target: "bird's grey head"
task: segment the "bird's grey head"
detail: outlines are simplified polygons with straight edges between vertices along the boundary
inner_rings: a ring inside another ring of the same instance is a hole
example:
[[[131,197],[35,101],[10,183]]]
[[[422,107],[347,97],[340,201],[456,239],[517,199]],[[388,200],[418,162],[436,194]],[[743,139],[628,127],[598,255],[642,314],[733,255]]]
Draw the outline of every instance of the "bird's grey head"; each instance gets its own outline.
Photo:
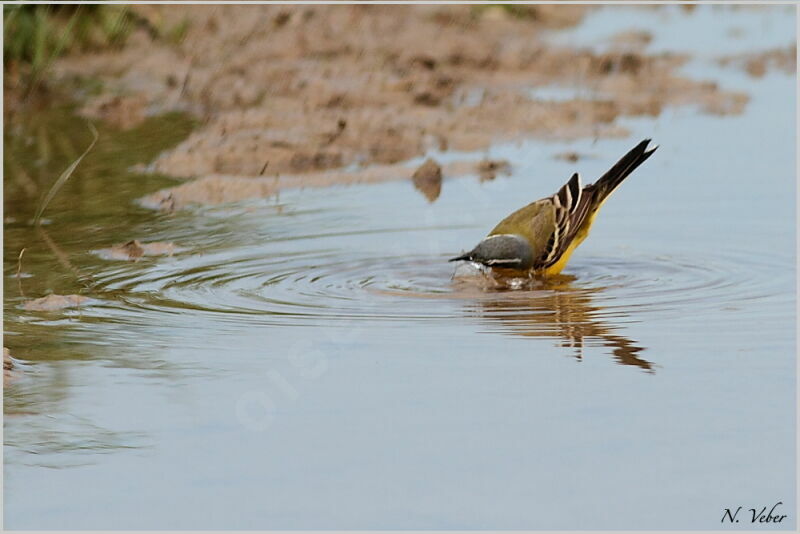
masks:
[[[530,269],[533,263],[532,251],[526,239],[516,234],[501,234],[487,237],[483,240],[472,250],[458,257],[450,259],[449,261],[458,261],[462,260],[471,261],[494,267],[517,269]]]

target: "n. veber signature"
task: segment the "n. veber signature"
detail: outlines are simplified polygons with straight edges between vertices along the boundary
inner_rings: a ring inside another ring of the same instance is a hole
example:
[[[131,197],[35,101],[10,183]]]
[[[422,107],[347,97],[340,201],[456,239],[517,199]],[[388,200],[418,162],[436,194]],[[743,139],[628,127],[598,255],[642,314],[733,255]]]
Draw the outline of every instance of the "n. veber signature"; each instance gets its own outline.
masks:
[[[750,515],[746,515],[742,516],[745,520],[749,519],[751,523],[780,523],[788,516],[784,514],[780,514],[775,510],[784,503],[778,501],[768,512],[766,505],[759,510],[758,508],[749,508]],[[739,506],[735,510],[728,508],[725,509],[721,522],[738,523],[740,522],[739,514],[743,507]]]

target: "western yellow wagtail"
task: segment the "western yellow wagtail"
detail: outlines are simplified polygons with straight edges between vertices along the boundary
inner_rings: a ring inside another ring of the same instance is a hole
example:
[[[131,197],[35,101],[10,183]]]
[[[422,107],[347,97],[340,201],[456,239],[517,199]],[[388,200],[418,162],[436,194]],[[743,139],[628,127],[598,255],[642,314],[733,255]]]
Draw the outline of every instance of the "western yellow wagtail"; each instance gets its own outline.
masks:
[[[645,139],[621,158],[617,163],[593,184],[582,187],[579,173],[575,173],[556,194],[536,201],[516,211],[504,219],[472,250],[448,261],[470,261],[497,268],[532,271],[536,274],[547,276],[560,273],[577,247],[588,235],[598,210],[622,181],[655,152],[657,146],[647,149],[651,139]]]

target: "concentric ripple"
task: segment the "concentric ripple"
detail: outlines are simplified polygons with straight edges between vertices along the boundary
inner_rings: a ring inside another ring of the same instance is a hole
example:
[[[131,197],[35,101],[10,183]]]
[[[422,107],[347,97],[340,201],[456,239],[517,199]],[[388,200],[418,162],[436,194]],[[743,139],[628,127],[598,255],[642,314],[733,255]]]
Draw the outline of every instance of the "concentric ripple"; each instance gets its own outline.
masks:
[[[482,313],[503,315],[503,302],[516,312],[525,307],[535,310],[548,309],[547,299],[591,298],[591,315],[619,319],[657,314],[661,317],[701,315],[708,310],[735,310],[755,302],[786,299],[785,282],[773,274],[780,271],[791,272],[791,262],[775,258],[753,258],[741,253],[715,254],[713,258],[649,257],[625,258],[582,257],[573,261],[565,275],[546,281],[506,276],[463,266],[456,271],[445,255],[410,259],[406,256],[388,257],[348,257],[333,249],[265,255],[263,249],[249,247],[207,255],[185,255],[160,264],[112,269],[97,276],[98,288],[113,295],[122,307],[132,312],[180,314],[188,311],[213,314],[222,320],[280,325],[308,325],[320,320],[355,319],[378,321],[450,320],[464,316],[464,302],[492,302]]]

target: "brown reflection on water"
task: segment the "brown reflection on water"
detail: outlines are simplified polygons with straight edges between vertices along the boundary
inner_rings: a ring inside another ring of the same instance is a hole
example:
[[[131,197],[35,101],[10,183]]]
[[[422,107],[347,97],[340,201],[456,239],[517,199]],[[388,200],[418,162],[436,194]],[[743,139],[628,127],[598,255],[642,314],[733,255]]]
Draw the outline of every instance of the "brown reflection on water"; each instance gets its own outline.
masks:
[[[610,348],[615,361],[622,365],[636,366],[647,372],[654,373],[654,364],[639,356],[646,349],[637,342],[618,333],[618,328],[609,322],[607,310],[595,302],[595,296],[603,292],[603,287],[586,288],[576,287],[572,276],[560,276],[550,280],[535,281],[535,289],[523,291],[496,291],[486,294],[487,298],[477,299],[463,306],[465,313],[497,328],[501,332],[516,336],[560,339],[562,347],[572,348],[575,359],[582,360],[584,346],[599,345]],[[494,278],[502,286],[503,276]]]

